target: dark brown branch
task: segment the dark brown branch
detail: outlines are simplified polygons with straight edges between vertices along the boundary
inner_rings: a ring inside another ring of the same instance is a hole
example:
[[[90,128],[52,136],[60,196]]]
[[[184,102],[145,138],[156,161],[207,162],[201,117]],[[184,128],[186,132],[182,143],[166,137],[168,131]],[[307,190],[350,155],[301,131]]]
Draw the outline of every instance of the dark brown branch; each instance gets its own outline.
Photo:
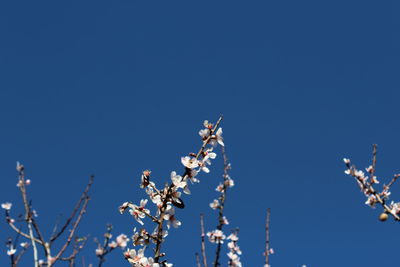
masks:
[[[372,164],[367,170],[370,174],[370,180],[369,182],[362,178],[364,177],[356,172],[358,172],[355,165],[350,165],[350,160],[344,159],[347,168],[346,173],[354,178],[357,182],[361,189],[368,197],[371,195],[375,198],[374,202],[380,204],[384,210],[382,221],[385,221],[387,218],[387,214],[390,214],[396,221],[400,221],[400,216],[392,212],[391,208],[386,204],[385,197],[385,190],[388,191],[391,185],[396,181],[399,176],[398,174],[395,175],[387,186],[383,186],[383,191],[380,193],[375,190],[373,186],[377,182],[375,178],[377,155],[377,146],[375,143],[373,146],[373,151]]]
[[[105,261],[105,256],[109,253],[115,249],[113,248],[108,248],[108,245],[110,241],[111,236],[112,226],[111,224],[108,224],[106,233],[104,235],[105,239],[104,240],[103,245],[99,245],[101,244],[96,240],[100,248],[101,246],[103,253],[96,256],[99,258],[99,262],[98,267],[101,267],[102,265]]]
[[[223,214],[224,210],[227,191],[228,185],[229,176],[228,171],[230,169],[230,165],[225,151],[225,146],[221,146],[221,151],[223,158],[224,167],[223,176],[223,188],[221,192],[221,194],[219,198],[220,200],[220,204],[218,207],[219,210],[218,221],[217,229],[222,231],[222,230],[224,223],[224,216]],[[216,253],[214,263],[214,267],[216,267],[220,265],[219,261],[221,249],[221,240],[218,240],[217,245]]]
[[[63,234],[63,233],[67,228],[75,216],[81,206],[82,202],[85,200],[88,193],[92,184],[93,184],[94,177],[92,174],[89,179],[89,181],[85,189],[80,198],[76,204],[76,205],[70,216],[66,221],[64,225],[63,225],[58,233],[52,235],[52,236],[50,239],[50,244],[54,242],[57,238]]]
[[[90,199],[89,196],[86,195],[81,209],[73,226],[67,239],[65,243],[61,249],[55,257],[53,262],[56,262],[62,255],[65,251],[69,245],[81,220],[83,216],[83,215],[86,211],[86,208]],[[91,183],[93,180],[92,175],[91,177]]]
[[[79,238],[80,237],[75,237],[73,250],[70,256],[63,258],[65,257],[61,257],[60,260],[63,261],[68,261],[70,267],[73,267],[75,264],[76,257],[77,255],[83,248],[85,246],[88,239],[87,237]]]

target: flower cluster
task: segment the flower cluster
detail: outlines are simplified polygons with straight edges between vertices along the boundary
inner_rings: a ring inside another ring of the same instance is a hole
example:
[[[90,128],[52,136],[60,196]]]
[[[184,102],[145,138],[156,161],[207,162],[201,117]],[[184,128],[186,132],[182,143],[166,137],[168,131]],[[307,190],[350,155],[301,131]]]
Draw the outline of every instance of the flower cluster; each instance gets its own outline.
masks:
[[[161,264],[164,264],[162,265],[158,264],[160,263],[155,263],[153,258],[151,257],[145,257],[144,254],[144,248],[137,250],[133,249],[128,249],[124,254],[124,256],[132,266],[139,267],[158,267],[163,266],[170,267],[173,265],[166,262]]]
[[[224,241],[222,240],[226,239],[226,237],[222,231],[217,229],[207,233],[208,238],[211,243],[221,243],[221,245]]]
[[[225,204],[227,189],[234,186],[234,182],[227,171],[231,169],[231,165],[228,161],[227,157],[225,153],[225,146],[221,147],[224,163],[223,182],[216,187],[216,191],[220,193],[219,197],[209,204],[210,208],[214,210],[218,210],[218,224],[216,229],[207,233],[208,238],[211,243],[217,243],[216,256],[214,262],[216,266],[220,265],[219,260],[221,249],[221,244],[223,244],[226,237],[222,230],[223,226],[229,224],[228,220],[223,214]],[[227,254],[229,259],[229,266],[241,266],[239,255],[242,253],[237,245],[238,236],[237,238],[237,231],[235,231],[227,238],[231,240],[228,244],[229,253]],[[203,258],[205,258],[205,252],[203,248],[202,250]]]
[[[159,267],[168,266],[172,266],[172,264],[160,259],[166,255],[161,252],[161,246],[169,232],[165,228],[170,229],[170,227],[178,228],[182,223],[176,216],[176,208],[181,209],[185,207],[182,197],[183,193],[188,195],[191,194],[189,186],[191,184],[200,182],[197,176],[200,172],[209,173],[210,171],[211,160],[215,159],[217,155],[213,150],[216,145],[223,145],[222,128],[218,127],[223,117],[221,117],[215,125],[212,124],[207,121],[204,122],[204,129],[198,131],[203,143],[198,153],[190,153],[180,158],[184,169],[183,175],[178,175],[176,171],[170,172],[170,182],[163,187],[158,187],[152,178],[152,172],[149,170],[142,171],[140,187],[144,189],[148,197],[141,200],[139,206],[130,202],[125,202],[119,208],[119,212],[124,213],[127,209],[132,217],[141,225],[145,225],[144,218],[148,218],[157,225],[153,231],[148,231],[145,227],[138,230],[134,229],[132,239],[134,247],[138,245],[144,247],[137,250],[128,248],[124,254],[129,263],[133,266]],[[154,245],[154,257],[145,257],[144,253],[146,248],[151,245]],[[146,207],[149,199],[156,207],[154,212]]]
[[[121,235],[117,236],[116,240],[108,244],[109,247],[111,248],[115,248],[119,247],[123,249],[127,246],[127,241],[128,243],[129,239],[125,234],[119,234]]]
[[[396,203],[392,201],[390,205],[387,205],[386,202],[391,194],[390,189],[393,184],[400,176],[400,174],[396,174],[388,184],[384,184],[381,191],[377,191],[374,187],[375,185],[380,183],[375,174],[376,156],[376,145],[374,145],[373,160],[371,165],[365,169],[366,173],[363,171],[356,168],[355,165],[352,165],[350,159],[344,158],[343,160],[346,166],[345,174],[354,177],[357,183],[361,190],[367,198],[365,204],[373,208],[379,205],[383,207],[383,212],[379,218],[381,221],[385,221],[388,217],[389,214],[393,216],[395,220],[400,220],[400,203]]]
[[[227,244],[229,251],[228,255],[229,261],[228,266],[233,267],[240,267],[243,265],[241,264],[239,255],[243,254],[242,253],[238,245],[238,231],[234,231],[234,232],[230,234],[227,238],[228,240],[232,240]]]
[[[93,182],[94,176],[90,177],[88,185],[82,194],[76,206],[64,224],[59,228],[55,227],[51,236],[47,241],[41,233],[40,227],[35,218],[39,216],[36,211],[32,206],[32,202],[29,197],[27,187],[31,184],[31,180],[26,178],[24,165],[17,161],[16,168],[18,175],[17,187],[20,192],[24,209],[24,214],[19,215],[24,220],[19,220],[17,225],[15,220],[11,217],[11,213],[12,203],[7,202],[1,204],[1,208],[5,210],[5,219],[10,228],[18,234],[13,242],[11,237],[7,243],[7,254],[10,258],[12,266],[17,266],[19,261],[26,251],[31,247],[34,260],[35,266],[44,266],[51,267],[58,261],[68,261],[72,264],[75,260],[76,256],[85,244],[86,238],[77,237],[75,234],[83,216],[86,212],[86,209],[90,198],[88,194]],[[57,250],[52,245],[69,229],[63,245],[62,243]],[[17,249],[16,244],[19,238],[23,238],[27,241],[20,244],[23,249]],[[42,247],[45,255],[45,260],[39,259],[40,247]],[[72,253],[69,256],[65,255],[66,250],[73,243]],[[26,224],[25,230],[20,226],[22,224]]]

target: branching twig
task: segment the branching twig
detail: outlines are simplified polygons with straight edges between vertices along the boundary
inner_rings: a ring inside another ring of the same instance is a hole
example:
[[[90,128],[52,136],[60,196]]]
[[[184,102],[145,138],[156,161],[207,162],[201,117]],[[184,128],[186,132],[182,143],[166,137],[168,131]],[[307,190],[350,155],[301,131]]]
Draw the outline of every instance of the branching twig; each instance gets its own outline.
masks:
[[[200,257],[198,253],[196,252],[195,256],[196,258],[196,263],[197,267],[201,267],[200,261]]]
[[[160,214],[158,222],[157,231],[157,235],[156,233],[157,238],[155,251],[154,258],[155,263],[159,263],[160,256],[161,250],[161,245],[163,241],[163,229],[164,217],[169,199],[171,199],[171,194],[173,187],[174,189],[174,185],[172,182],[168,187],[167,191],[164,198],[162,205],[160,209]],[[218,120],[215,125],[211,130],[210,128],[210,133],[208,137],[204,140],[202,145],[198,152],[195,156],[194,159],[199,159],[199,157],[204,154],[203,153],[207,145],[213,137],[214,133],[218,128],[220,123],[221,122],[223,117],[221,116]],[[182,176],[182,180],[183,180],[188,176],[190,171],[186,168],[184,173]]]
[[[228,170],[231,168],[226,154],[225,151],[225,146],[221,146],[221,151],[223,158],[224,165],[223,176],[224,181],[223,183],[220,198],[219,196],[220,203],[218,206],[219,211],[218,216],[218,224],[216,228],[221,231],[222,231],[223,225],[225,224],[225,220],[223,212],[224,212],[225,202],[227,193],[227,189],[229,186],[229,177]],[[214,263],[214,267],[216,267],[220,265],[219,260],[221,249],[221,240],[217,239],[217,246],[215,258]]]
[[[366,169],[370,176],[371,177],[365,176],[363,171],[357,169],[355,165],[351,165],[350,160],[344,157],[344,162],[347,168],[345,173],[355,178],[360,188],[367,197],[366,204],[374,208],[377,203],[383,208],[384,212],[380,215],[379,219],[383,221],[387,220],[389,213],[396,221],[400,221],[400,203],[394,203],[390,204],[390,206],[385,203],[391,193],[389,192],[390,188],[394,183],[400,176],[399,174],[394,175],[394,176],[388,185],[384,185],[381,192],[377,192],[373,186],[375,184],[379,183],[375,175],[376,171],[377,153],[377,145],[374,143],[373,148],[372,164]]]
[[[15,220],[10,217],[10,213],[11,203],[1,205],[6,209],[6,220],[8,224],[15,232],[31,241],[32,249],[33,247],[34,265],[35,267],[39,267],[39,261],[37,245],[41,246],[44,250],[45,257],[47,258],[47,267],[51,267],[56,261],[60,260],[69,261],[71,265],[74,265],[76,255],[83,246],[84,244],[80,246],[75,245],[74,249],[71,255],[66,258],[62,258],[62,255],[70,244],[83,215],[86,211],[87,206],[89,199],[88,192],[93,182],[93,176],[90,177],[88,185],[84,191],[80,200],[78,201],[79,205],[74,209],[73,216],[69,218],[59,233],[54,234],[56,228],[54,228],[52,237],[49,242],[46,242],[39,228],[38,224],[34,218],[35,211],[32,209],[31,204],[28,200],[26,187],[31,181],[25,179],[24,166],[17,162],[18,179],[18,183],[17,185],[20,190],[25,212],[25,216],[24,221],[26,222],[28,229],[28,233],[25,233],[14,224]],[[65,229],[70,223],[77,211],[80,211],[74,223],[64,244],[55,257],[51,257],[51,245],[53,241],[63,233]],[[20,253],[16,259],[20,259],[23,253]]]
[[[58,237],[62,235],[63,233],[67,228],[75,216],[81,206],[82,203],[85,199],[89,191],[92,184],[93,184],[94,177],[93,174],[90,178],[88,183],[85,189],[80,198],[76,204],[70,216],[61,228],[59,232],[55,233],[55,231],[57,227],[55,226],[54,230],[53,234],[54,233],[50,239],[50,244],[55,241]]]
[[[66,241],[61,249],[53,259],[53,262],[56,262],[61,256],[67,248],[69,245],[81,220],[83,215],[86,211],[86,208],[88,203],[90,199],[89,196],[86,195],[81,209],[76,220],[74,224]],[[91,180],[90,184],[91,184],[93,180],[93,176],[91,176]]]
[[[105,234],[104,235],[105,238],[103,243],[102,245],[96,240],[95,240],[99,247],[100,252],[98,253],[96,253],[98,258],[99,258],[99,262],[98,267],[101,267],[102,265],[105,261],[105,256],[113,250],[115,248],[109,248],[108,245],[112,236],[111,233],[112,229],[112,225],[110,224],[108,225],[107,226],[107,230]]]

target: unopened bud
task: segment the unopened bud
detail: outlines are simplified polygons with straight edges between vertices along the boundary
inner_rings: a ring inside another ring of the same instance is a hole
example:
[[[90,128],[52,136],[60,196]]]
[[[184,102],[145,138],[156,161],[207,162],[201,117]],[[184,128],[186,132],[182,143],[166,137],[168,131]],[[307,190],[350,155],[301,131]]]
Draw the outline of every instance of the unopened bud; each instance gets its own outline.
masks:
[[[382,222],[387,220],[388,218],[388,214],[384,212],[380,214],[379,218],[380,222],[381,220]]]

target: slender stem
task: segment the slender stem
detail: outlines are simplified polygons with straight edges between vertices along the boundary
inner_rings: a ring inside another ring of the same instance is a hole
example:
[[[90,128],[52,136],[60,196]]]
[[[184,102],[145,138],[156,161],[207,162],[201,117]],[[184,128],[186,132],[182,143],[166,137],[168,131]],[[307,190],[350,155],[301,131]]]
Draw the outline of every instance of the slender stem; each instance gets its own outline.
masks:
[[[108,245],[111,237],[112,225],[111,224],[107,225],[107,230],[105,234],[104,233],[105,238],[102,246],[98,241],[96,241],[98,244],[100,248],[101,246],[103,253],[99,255],[98,254],[99,260],[99,262],[98,267],[101,267],[102,265],[105,261],[105,256],[113,250],[115,248],[112,248],[108,249]]]
[[[38,267],[38,257],[36,243],[34,239],[35,239],[33,234],[32,223],[32,214],[30,206],[28,202],[26,188],[25,176],[24,172],[24,168],[25,167],[21,166],[18,171],[19,171],[19,183],[18,183],[22,198],[25,210],[25,219],[28,227],[29,233],[29,238],[31,241],[33,249],[34,265],[36,267]],[[44,243],[42,239],[42,243]]]
[[[66,241],[61,249],[55,257],[54,256],[53,262],[54,263],[58,260],[67,248],[69,245],[81,220],[83,216],[83,215],[86,211],[86,208],[90,199],[86,194],[84,202],[76,220],[74,224]],[[52,263],[50,263],[49,262],[48,267],[52,267]]]
[[[33,231],[31,222],[29,220],[28,225],[29,232],[31,239],[31,241],[33,249],[34,259],[35,267],[38,267],[39,266],[38,261],[38,255],[37,251],[36,242],[32,239],[34,238],[33,235]]]
[[[64,258],[60,258],[61,261],[67,261],[69,262],[69,266],[71,267],[75,266],[76,257],[78,253],[82,250],[86,243],[88,239],[87,237],[82,238],[78,238],[76,237],[74,241],[74,245],[72,253],[68,257]]]
[[[265,264],[267,267],[271,266],[269,264],[270,244],[269,233],[270,215],[270,208],[267,209],[266,224],[265,228],[266,232],[266,236],[265,251]]]
[[[82,203],[85,199],[93,183],[94,177],[95,176],[91,175],[88,183],[85,189],[80,198],[76,204],[71,214],[64,224],[61,228],[59,232],[55,233],[55,231],[54,232],[54,233],[50,239],[50,244],[55,241],[58,237],[62,235],[63,233],[67,228],[75,216],[79,209]],[[54,229],[55,230],[56,229],[56,225]]]
[[[224,223],[224,215],[223,215],[225,204],[226,197],[227,193],[229,176],[228,171],[230,169],[230,165],[225,151],[225,146],[221,146],[221,151],[223,158],[224,167],[223,180],[223,186],[220,197],[220,204],[218,208],[219,209],[218,222],[217,229],[222,231],[222,230]],[[220,265],[219,261],[221,249],[221,244],[222,246],[221,240],[218,240],[217,245],[216,254],[214,262],[214,267],[216,267]]]
[[[203,263],[203,266],[206,267],[208,266],[207,261],[206,255],[205,240],[204,220],[204,216],[202,213],[200,216],[201,234],[201,251]]]
[[[373,184],[376,167],[377,155],[377,145],[375,144],[373,144],[373,153],[372,164],[372,168],[370,174],[370,184]]]
[[[195,256],[196,258],[196,263],[197,267],[201,267],[200,261],[200,257],[198,253],[196,252]]]
[[[21,235],[30,240],[33,240],[39,244],[43,245],[43,243],[38,239],[34,237],[32,239],[30,235],[25,233],[14,225],[10,220],[11,219],[8,219],[8,223],[11,228],[16,232]]]
[[[393,184],[400,176],[399,174],[395,174],[391,181],[389,183],[386,187],[389,189]]]

